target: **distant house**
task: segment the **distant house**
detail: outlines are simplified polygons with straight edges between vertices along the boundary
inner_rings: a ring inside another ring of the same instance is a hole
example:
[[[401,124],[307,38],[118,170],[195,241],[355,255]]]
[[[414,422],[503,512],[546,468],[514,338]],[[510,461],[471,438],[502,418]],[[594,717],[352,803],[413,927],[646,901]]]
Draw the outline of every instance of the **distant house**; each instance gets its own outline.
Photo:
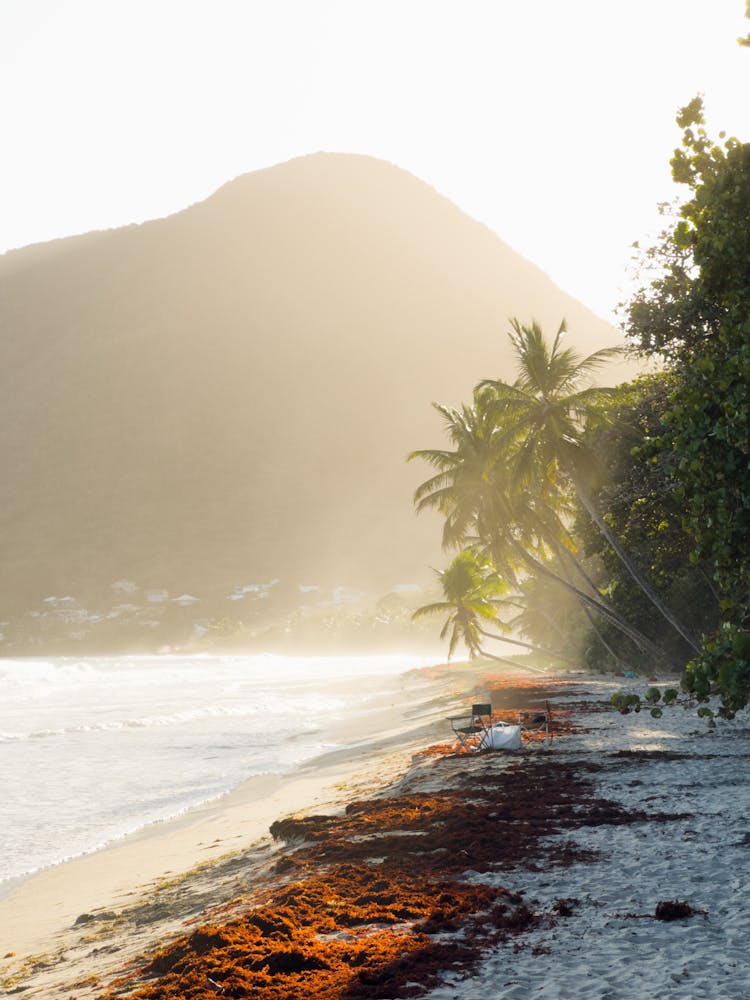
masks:
[[[228,597],[229,600],[236,601],[241,600],[251,594],[256,598],[264,599],[268,597],[272,588],[280,582],[278,579],[274,579],[267,583],[263,583],[238,585]]]
[[[172,602],[184,607],[190,606],[196,603],[200,600],[196,597],[188,594],[184,594],[172,599]]]
[[[43,611],[41,617],[46,618],[50,617],[68,625],[81,625],[90,621],[91,617],[86,609],[81,607],[73,596],[56,597],[51,595],[43,600],[43,604],[48,608]]]
[[[113,607],[107,617],[112,618],[117,618],[134,614],[141,610],[139,606],[131,603],[125,603]]]

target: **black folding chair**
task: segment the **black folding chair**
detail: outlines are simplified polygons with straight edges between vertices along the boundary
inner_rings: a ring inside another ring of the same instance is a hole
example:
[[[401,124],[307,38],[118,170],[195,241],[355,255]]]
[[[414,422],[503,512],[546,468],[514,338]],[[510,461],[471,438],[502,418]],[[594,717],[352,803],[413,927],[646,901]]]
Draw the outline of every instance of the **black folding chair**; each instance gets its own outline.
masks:
[[[482,736],[487,734],[493,722],[493,715],[491,703],[478,703],[472,705],[470,714],[466,714],[449,718],[452,730],[464,748],[469,749],[475,748],[481,741]]]

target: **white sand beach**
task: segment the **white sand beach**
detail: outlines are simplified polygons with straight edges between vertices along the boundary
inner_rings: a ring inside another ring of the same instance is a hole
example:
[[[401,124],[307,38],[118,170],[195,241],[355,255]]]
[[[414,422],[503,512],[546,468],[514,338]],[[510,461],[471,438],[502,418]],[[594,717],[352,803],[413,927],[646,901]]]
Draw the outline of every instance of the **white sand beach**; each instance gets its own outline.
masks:
[[[571,835],[577,846],[598,853],[598,860],[551,871],[531,872],[520,867],[500,881],[524,893],[529,905],[545,911],[558,898],[572,899],[572,914],[552,928],[541,928],[491,954],[470,980],[450,983],[427,994],[429,1000],[478,1000],[482,997],[557,1000],[746,1000],[750,995],[750,967],[746,958],[750,934],[750,778],[750,718],[745,710],[731,722],[718,720],[715,729],[696,716],[695,709],[672,708],[656,721],[645,711],[625,716],[612,712],[586,715],[587,732],[560,740],[554,752],[559,761],[603,764],[593,778],[598,794],[630,810],[686,812],[685,819],[583,828]],[[653,918],[658,901],[685,901],[705,914],[667,923]],[[589,692],[601,697],[628,687],[643,693],[643,683],[595,680],[584,685]]]
[[[397,728],[384,734],[384,744],[366,756],[339,754],[292,780],[276,785],[251,783],[214,805],[115,847],[31,878],[0,905],[3,959],[0,976],[8,988],[23,987],[23,996],[92,1000],[137,956],[208,919],[240,913],[248,883],[263,886],[272,860],[284,849],[264,836],[272,819],[306,810],[336,812],[346,801],[382,793],[435,793],[466,779],[467,765],[477,778],[511,767],[541,765],[585,773],[597,796],[622,812],[623,822],[584,820],[547,839],[543,846],[552,853],[563,847],[594,854],[571,864],[522,861],[494,872],[466,870],[461,877],[469,883],[503,886],[523,896],[527,906],[540,915],[538,926],[493,947],[469,973],[442,973],[440,986],[422,994],[433,1000],[534,997],[627,1000],[649,997],[679,1000],[746,1000],[750,995],[745,945],[750,936],[750,907],[745,889],[750,879],[750,831],[747,768],[750,757],[750,725],[746,712],[710,727],[691,710],[672,708],[656,721],[646,713],[621,716],[605,707],[610,694],[627,684],[643,691],[643,683],[578,675],[555,693],[553,712],[570,707],[579,729],[512,755],[492,753],[434,759],[413,754],[428,743],[448,736],[444,710],[436,706],[419,739],[400,744]],[[685,901],[698,913],[670,922],[654,919],[656,904],[666,901]],[[140,922],[125,916],[150,907],[152,911]],[[186,876],[181,874],[200,861],[210,862]],[[560,900],[569,902],[558,918]]]

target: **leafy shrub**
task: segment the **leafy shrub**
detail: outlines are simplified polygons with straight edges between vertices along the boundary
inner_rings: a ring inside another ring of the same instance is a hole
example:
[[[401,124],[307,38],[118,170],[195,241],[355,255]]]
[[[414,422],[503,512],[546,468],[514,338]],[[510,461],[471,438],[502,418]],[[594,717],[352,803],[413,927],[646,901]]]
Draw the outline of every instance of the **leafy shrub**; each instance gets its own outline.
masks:
[[[735,712],[746,705],[750,699],[750,632],[731,622],[724,622],[714,636],[705,642],[702,654],[687,665],[681,683],[684,690],[701,702],[707,702],[712,693],[721,696],[722,707],[720,715],[731,718]]]

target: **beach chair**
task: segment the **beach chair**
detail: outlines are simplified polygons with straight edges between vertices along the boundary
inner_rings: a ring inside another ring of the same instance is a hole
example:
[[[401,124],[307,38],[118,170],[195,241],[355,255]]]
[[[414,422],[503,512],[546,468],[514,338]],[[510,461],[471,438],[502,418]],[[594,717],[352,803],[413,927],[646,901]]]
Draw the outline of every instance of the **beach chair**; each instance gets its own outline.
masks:
[[[486,736],[493,723],[492,707],[490,703],[479,703],[471,705],[471,712],[459,716],[451,717],[448,720],[454,733],[461,744],[466,749],[476,749],[482,738]]]

